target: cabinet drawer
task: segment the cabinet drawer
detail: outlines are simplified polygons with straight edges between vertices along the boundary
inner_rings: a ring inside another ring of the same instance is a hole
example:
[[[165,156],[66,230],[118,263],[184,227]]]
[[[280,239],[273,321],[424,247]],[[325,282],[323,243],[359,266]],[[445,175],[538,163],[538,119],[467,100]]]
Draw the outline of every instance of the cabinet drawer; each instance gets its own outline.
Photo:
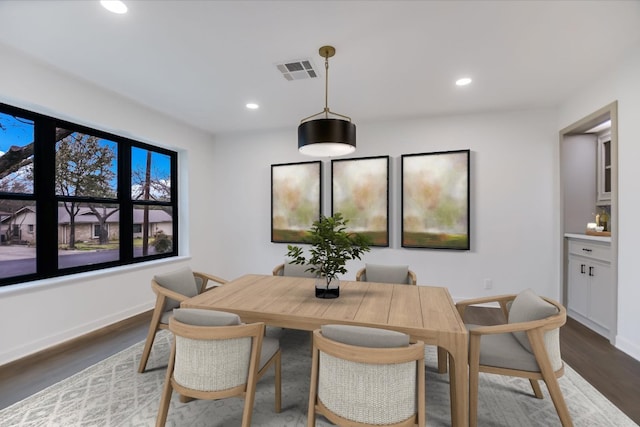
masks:
[[[569,253],[589,258],[610,262],[610,245],[606,243],[600,243],[574,239],[569,239],[568,246]]]

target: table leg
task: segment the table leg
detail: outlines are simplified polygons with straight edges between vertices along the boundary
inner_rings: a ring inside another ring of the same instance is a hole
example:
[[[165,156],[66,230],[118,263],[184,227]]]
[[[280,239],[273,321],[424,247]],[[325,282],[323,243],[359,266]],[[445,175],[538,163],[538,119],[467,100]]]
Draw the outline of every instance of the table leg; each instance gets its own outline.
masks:
[[[450,386],[450,402],[451,424],[453,426],[459,426],[458,401],[457,391],[458,389],[458,384],[456,383],[455,368],[456,365],[454,360],[448,353],[448,359],[450,368],[449,372]]]
[[[449,367],[450,385],[451,407],[451,416],[452,426],[468,427],[469,423],[468,406],[468,355],[466,338],[464,341],[459,341],[457,346],[449,353]]]

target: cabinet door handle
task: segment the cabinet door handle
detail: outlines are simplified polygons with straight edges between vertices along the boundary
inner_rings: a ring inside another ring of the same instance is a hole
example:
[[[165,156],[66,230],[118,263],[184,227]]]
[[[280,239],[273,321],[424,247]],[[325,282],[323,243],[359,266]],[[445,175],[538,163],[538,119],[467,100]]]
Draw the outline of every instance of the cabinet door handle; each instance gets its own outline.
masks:
[[[591,266],[589,268],[589,276],[594,276],[593,271],[594,273],[594,268],[595,267]]]
[[[582,248],[582,251],[589,253],[592,252],[592,249],[586,248]]]
[[[585,274],[585,269],[586,265],[585,264],[581,264],[580,269],[581,274]]]

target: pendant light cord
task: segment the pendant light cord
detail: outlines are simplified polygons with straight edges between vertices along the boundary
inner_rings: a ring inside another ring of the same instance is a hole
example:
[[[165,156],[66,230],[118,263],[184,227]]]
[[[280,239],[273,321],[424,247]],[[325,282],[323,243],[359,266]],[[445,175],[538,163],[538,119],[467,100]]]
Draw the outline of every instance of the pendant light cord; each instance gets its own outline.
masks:
[[[328,56],[329,55],[325,56],[325,109],[324,107],[325,118],[328,118],[329,111],[328,104],[328,89],[329,71],[329,67]]]
[[[320,49],[321,54],[325,59],[325,106],[323,111],[312,115],[302,119],[301,124],[317,116],[324,114],[326,120],[328,119],[330,114],[340,117],[349,121],[350,122],[352,121],[350,117],[337,113],[330,111],[328,104],[328,92],[329,70],[329,63],[328,58],[334,54],[335,52],[331,46],[325,46],[333,50],[330,54],[329,50],[324,51],[324,55],[322,55],[324,47]]]

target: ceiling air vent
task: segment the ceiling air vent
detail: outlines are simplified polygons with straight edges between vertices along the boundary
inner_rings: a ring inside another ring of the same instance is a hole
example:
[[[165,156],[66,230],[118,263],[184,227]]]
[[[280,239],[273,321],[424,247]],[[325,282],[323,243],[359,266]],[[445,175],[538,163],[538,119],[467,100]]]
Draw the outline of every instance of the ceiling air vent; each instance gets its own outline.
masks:
[[[299,60],[289,61],[284,63],[280,63],[276,64],[277,68],[282,74],[285,79],[289,81],[305,79],[314,78],[318,77],[317,72],[315,71],[311,62],[308,58],[303,60]]]

